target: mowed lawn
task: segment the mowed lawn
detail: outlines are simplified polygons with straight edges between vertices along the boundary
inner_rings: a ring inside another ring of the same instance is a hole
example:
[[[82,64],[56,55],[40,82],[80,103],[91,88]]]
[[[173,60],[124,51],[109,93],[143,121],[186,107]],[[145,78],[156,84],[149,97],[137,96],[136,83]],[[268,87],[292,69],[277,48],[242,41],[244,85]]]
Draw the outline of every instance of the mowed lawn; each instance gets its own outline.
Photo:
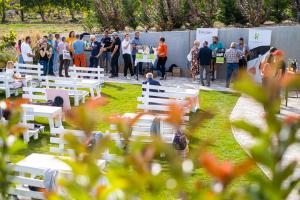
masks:
[[[201,108],[200,112],[207,110],[209,110],[214,113],[214,117],[206,122],[203,127],[199,128],[196,132],[195,137],[202,141],[209,140],[213,142],[210,151],[217,155],[218,158],[222,160],[228,160],[234,163],[238,163],[248,158],[247,156],[235,140],[232,134],[229,118],[231,112],[239,96],[238,94],[213,91],[202,91],[200,93],[200,104]],[[112,83],[105,83],[105,84],[102,90],[102,95],[108,98],[109,104],[102,108],[99,108],[99,112],[102,112],[106,114],[116,114],[114,113],[122,114],[128,112],[135,112],[137,103],[136,99],[141,93],[141,86],[139,85],[122,84]],[[49,150],[49,132],[46,131],[44,134],[40,135],[38,141],[31,140],[27,149],[23,151],[20,155],[13,157],[11,161],[15,162],[34,152],[37,153],[47,153]],[[258,168],[254,168],[250,174],[237,179],[232,183],[231,188],[245,184],[250,184],[252,175],[259,176],[263,176]],[[197,169],[191,182],[197,179],[205,184],[209,184],[209,178],[203,169]],[[109,129],[109,125],[99,121],[98,130],[105,131]],[[37,123],[46,124],[48,120],[44,119],[36,119]],[[192,141],[194,147],[198,144]],[[4,95],[2,92],[1,96],[3,99]],[[162,196],[169,195],[168,192]]]
[[[29,23],[25,24],[19,23],[21,24],[0,24],[0,36],[4,34],[9,33],[10,29],[17,33],[17,36],[20,37],[20,36],[25,37],[28,35],[31,35],[37,31],[42,34],[59,33],[66,35],[71,31],[76,31],[74,32],[82,33],[83,32],[83,28],[81,24],[71,24],[73,23],[65,24],[31,24]]]

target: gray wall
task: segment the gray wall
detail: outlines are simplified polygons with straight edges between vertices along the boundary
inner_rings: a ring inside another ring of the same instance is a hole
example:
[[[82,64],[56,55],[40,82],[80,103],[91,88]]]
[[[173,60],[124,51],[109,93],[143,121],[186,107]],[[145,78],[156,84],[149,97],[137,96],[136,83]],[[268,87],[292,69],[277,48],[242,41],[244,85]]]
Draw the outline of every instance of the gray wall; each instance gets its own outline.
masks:
[[[189,75],[189,64],[187,61],[186,57],[189,52],[196,37],[196,30],[191,30],[189,31],[181,31],[159,32],[143,32],[140,39],[142,43],[153,46],[157,46],[160,37],[162,36],[166,38],[166,42],[169,47],[169,53],[168,60],[166,65],[167,69],[173,63],[181,67],[182,71],[182,75]],[[296,26],[288,26],[266,27],[260,27],[257,29],[267,29],[272,30],[272,36],[271,45],[283,50],[286,52],[286,57],[296,59],[300,62],[300,26],[298,25]],[[226,47],[228,47],[232,41],[238,41],[239,37],[244,37],[245,41],[248,42],[248,28],[224,28],[219,30],[219,37]],[[124,60],[120,57],[120,64],[121,66]],[[101,39],[101,35],[97,36],[98,41]]]

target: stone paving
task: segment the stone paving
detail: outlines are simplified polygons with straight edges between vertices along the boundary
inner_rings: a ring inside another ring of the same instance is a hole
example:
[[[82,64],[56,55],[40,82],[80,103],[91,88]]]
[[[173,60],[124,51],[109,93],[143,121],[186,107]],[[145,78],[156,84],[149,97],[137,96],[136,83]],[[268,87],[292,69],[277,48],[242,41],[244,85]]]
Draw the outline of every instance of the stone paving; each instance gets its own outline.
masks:
[[[230,117],[231,121],[239,119],[243,119],[249,122],[262,128],[266,127],[263,119],[264,113],[263,107],[250,98],[245,96],[241,96],[238,101],[232,112]],[[285,165],[295,160],[298,162],[298,166],[293,175],[293,177],[300,177],[300,145],[292,145],[288,150],[284,156],[283,165]],[[245,132],[234,128],[232,128],[233,134],[237,141],[246,152],[248,152],[249,147],[256,143],[255,139]],[[300,115],[300,98],[289,98],[288,108],[282,105],[281,109],[281,113],[278,117],[282,118],[288,115]],[[296,190],[288,197],[288,200],[299,200],[300,197]],[[270,174],[268,172],[263,166],[259,166],[268,177],[270,178]]]

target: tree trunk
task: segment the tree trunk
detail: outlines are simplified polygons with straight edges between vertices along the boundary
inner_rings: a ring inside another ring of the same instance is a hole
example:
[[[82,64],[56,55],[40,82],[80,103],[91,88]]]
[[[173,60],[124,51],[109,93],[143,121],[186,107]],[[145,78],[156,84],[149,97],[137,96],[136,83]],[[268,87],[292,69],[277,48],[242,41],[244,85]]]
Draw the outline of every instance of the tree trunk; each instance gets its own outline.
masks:
[[[71,8],[70,9],[71,20],[73,21],[76,21],[74,10]]]
[[[4,0],[2,0],[2,23],[5,23],[6,21],[6,11],[5,13],[6,10],[6,6],[5,8],[6,1]]]
[[[45,18],[45,14],[41,6],[42,5],[37,6],[39,7],[39,13],[42,19],[42,22],[46,22]]]
[[[20,17],[22,22],[24,22],[24,10],[22,8],[20,11]]]

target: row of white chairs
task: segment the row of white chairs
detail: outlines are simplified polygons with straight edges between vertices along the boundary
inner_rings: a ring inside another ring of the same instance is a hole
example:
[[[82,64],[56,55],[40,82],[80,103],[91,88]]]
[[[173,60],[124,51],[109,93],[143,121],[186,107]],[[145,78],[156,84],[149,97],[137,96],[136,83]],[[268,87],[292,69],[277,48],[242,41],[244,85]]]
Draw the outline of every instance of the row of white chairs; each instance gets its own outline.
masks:
[[[70,74],[72,78],[60,77],[54,77],[42,76],[43,65],[37,64],[39,65],[28,64],[24,64],[16,63],[14,69],[15,73],[19,74],[24,77],[29,78],[30,76],[30,81],[37,83],[32,85],[45,86],[52,87],[61,88],[65,85],[68,89],[72,88],[76,88],[75,93],[77,89],[87,88],[90,90],[90,94],[93,98],[95,89],[98,97],[101,91],[101,86],[104,82],[104,72],[103,68],[97,67],[99,68],[94,68],[76,67],[74,66],[70,67]],[[19,89],[21,88],[13,88],[12,85],[13,80],[10,79],[5,72],[0,74],[0,90],[6,91],[4,92],[7,99],[13,94],[18,95]],[[79,92],[78,96],[82,99],[85,94]],[[78,99],[75,99],[75,102],[78,106]],[[74,90],[71,90],[71,95],[75,95],[73,94]],[[72,87],[67,87],[68,86],[67,82]]]

